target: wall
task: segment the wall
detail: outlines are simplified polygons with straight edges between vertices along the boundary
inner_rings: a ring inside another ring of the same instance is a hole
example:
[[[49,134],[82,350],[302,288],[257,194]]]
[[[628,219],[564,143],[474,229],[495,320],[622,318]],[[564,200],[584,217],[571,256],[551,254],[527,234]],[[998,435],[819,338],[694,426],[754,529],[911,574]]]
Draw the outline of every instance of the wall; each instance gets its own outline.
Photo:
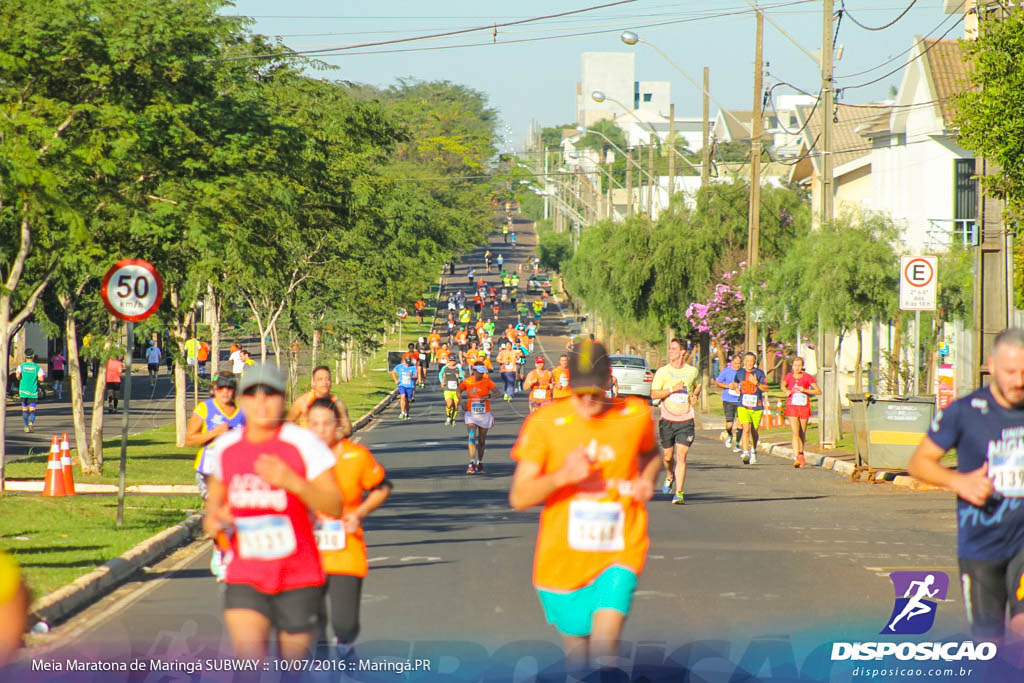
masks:
[[[609,118],[621,111],[621,107],[610,101],[599,103],[591,100],[591,93],[596,90],[604,92],[607,96],[618,100],[627,106],[632,106],[634,93],[635,71],[635,59],[633,53],[585,52],[581,55],[582,75],[577,98],[577,122],[588,126],[603,118]]]

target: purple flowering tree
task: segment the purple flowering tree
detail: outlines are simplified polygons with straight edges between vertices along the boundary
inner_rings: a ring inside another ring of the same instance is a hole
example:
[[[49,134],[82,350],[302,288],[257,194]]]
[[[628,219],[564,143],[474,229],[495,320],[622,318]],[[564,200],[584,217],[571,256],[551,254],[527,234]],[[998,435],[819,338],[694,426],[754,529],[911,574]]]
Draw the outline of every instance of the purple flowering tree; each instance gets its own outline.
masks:
[[[693,329],[700,333],[707,333],[711,341],[716,344],[719,350],[720,360],[724,362],[724,356],[730,352],[742,347],[745,331],[745,318],[744,297],[736,278],[739,271],[729,271],[722,274],[713,289],[707,301],[691,303],[685,314]]]

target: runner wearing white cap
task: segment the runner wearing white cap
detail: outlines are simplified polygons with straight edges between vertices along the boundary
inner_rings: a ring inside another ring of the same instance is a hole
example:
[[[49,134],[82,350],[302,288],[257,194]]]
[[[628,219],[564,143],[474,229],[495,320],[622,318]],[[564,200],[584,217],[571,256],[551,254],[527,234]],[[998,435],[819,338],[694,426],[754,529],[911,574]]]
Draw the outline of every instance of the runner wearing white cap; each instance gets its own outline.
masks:
[[[466,470],[467,474],[483,473],[484,469],[482,464],[488,430],[494,426],[494,419],[490,406],[490,397],[497,387],[488,375],[486,366],[479,364],[472,366],[472,375],[458,384],[458,392],[466,394],[466,410],[464,419],[468,432],[468,440],[469,464]]]

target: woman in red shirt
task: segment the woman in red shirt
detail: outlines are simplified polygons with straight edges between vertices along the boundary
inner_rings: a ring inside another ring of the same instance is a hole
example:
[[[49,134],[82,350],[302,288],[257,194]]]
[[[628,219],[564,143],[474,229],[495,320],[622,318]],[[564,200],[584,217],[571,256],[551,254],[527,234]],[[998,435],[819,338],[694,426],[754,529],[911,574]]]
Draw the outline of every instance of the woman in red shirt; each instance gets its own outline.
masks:
[[[811,414],[810,403],[810,395],[822,394],[814,376],[804,372],[804,360],[798,357],[793,360],[793,370],[784,376],[782,386],[787,394],[787,401],[784,415],[788,417],[792,432],[792,444],[795,456],[794,467],[801,468],[806,465],[804,451],[807,423]]]

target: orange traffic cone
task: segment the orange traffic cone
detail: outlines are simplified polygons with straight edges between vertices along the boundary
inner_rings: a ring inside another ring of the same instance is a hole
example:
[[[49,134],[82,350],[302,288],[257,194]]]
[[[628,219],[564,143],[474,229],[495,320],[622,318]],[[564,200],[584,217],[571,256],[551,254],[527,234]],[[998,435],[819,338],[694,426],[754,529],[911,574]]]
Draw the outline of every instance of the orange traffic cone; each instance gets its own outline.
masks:
[[[64,483],[60,453],[60,447],[58,442],[58,438],[55,434],[52,439],[42,496],[47,497],[61,497],[65,496]]]
[[[70,454],[70,446],[67,432],[63,433],[60,444],[60,451],[65,496],[76,496],[73,474],[72,461]]]
[[[776,405],[777,411],[777,427],[783,427],[786,423],[786,419],[782,401],[779,398]]]

